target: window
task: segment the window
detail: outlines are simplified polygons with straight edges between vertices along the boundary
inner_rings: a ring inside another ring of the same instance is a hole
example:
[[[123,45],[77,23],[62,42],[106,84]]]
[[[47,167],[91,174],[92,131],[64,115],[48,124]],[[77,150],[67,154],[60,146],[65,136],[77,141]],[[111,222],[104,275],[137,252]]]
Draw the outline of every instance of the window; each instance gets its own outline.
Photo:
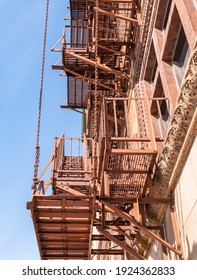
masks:
[[[167,101],[166,100],[162,100],[158,103],[160,103],[160,108],[162,116],[162,120],[166,122],[167,120],[168,122],[169,117],[169,113],[167,105]],[[164,94],[165,93],[162,93],[162,97],[165,97]]]
[[[156,72],[158,65],[156,57],[155,59],[152,71],[150,81],[150,83],[153,83],[155,78]]]
[[[164,17],[162,25],[162,29],[165,30],[166,28],[169,16],[171,6],[172,2],[172,0],[168,0],[168,3],[167,3]]]
[[[175,48],[172,61],[177,79],[179,84],[180,84],[184,74],[185,69],[189,56],[189,47],[184,30],[182,24],[179,31],[179,33],[175,47]]]
[[[168,101],[165,97],[165,93],[164,92],[163,87],[160,76],[158,76],[157,82],[155,88],[154,94],[153,97],[157,99],[153,99],[151,105],[151,112],[153,124],[154,129],[156,137],[160,138],[164,138],[166,134],[168,125],[169,117],[169,106]]]
[[[162,92],[161,91],[160,96],[157,97],[158,99],[158,101],[154,100],[152,102],[151,111],[152,115],[156,117],[156,118],[160,118],[165,122],[167,122],[169,119],[169,113],[168,109],[167,100],[165,98],[164,92]],[[159,99],[160,97],[161,99],[160,101]],[[160,115],[161,112],[161,117]]]
[[[146,70],[145,74],[144,79],[145,80],[149,83],[153,83],[155,78],[157,68],[158,64],[157,62],[155,50],[153,42],[152,41],[151,46],[147,62]]]

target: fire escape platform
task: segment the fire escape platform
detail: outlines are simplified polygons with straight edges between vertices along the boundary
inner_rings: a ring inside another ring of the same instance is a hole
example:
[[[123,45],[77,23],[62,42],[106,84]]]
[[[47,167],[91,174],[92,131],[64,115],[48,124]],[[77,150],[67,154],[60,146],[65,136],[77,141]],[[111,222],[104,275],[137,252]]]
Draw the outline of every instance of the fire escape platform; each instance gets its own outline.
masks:
[[[44,195],[34,195],[31,204],[31,211],[35,229],[37,240],[39,247],[41,256],[43,260],[52,259],[58,259],[73,260],[77,259],[84,260],[90,259],[91,251],[91,242],[93,218],[93,213],[94,205],[92,196],[76,196]]]

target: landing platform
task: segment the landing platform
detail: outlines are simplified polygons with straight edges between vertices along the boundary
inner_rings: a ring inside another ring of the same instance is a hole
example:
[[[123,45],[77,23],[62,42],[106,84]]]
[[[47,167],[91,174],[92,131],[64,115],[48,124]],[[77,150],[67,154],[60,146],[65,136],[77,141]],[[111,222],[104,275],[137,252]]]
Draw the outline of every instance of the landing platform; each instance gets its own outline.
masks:
[[[93,219],[93,210],[94,208],[92,196],[86,196],[80,197],[74,196],[52,195],[35,195],[27,207],[31,209],[31,213],[34,224],[36,235],[41,257],[42,260],[56,259],[73,260],[78,259],[85,260],[90,259],[91,253],[91,243]]]

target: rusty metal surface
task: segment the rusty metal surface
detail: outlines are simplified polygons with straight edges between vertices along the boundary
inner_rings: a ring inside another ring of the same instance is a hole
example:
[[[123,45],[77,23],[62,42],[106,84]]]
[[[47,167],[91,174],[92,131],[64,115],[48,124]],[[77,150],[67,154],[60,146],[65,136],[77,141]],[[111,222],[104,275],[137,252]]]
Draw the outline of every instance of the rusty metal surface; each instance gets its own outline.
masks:
[[[32,201],[33,205],[32,212],[35,230],[36,230],[36,235],[39,246],[42,259],[89,259],[89,244],[91,237],[91,229],[93,205],[93,198],[84,196],[83,198],[73,197],[57,196],[48,196],[50,197],[36,196],[35,195]]]
[[[53,69],[62,69],[68,80],[67,102],[69,107],[80,109],[85,109],[86,121],[86,128],[83,138],[66,138],[63,134],[59,139],[55,137],[53,152],[51,157],[41,173],[32,194],[32,200],[28,204],[33,220],[41,257],[43,259],[145,259],[145,251],[139,250],[137,235],[157,241],[162,245],[164,258],[168,249],[173,252],[182,260],[182,255],[175,214],[171,212],[176,237],[178,241],[178,248],[173,246],[164,240],[162,225],[150,225],[147,221],[146,211],[147,205],[171,204],[173,199],[161,199],[153,195],[153,177],[156,162],[158,145],[157,140],[163,141],[163,133],[155,135],[155,126],[153,122],[152,113],[158,119],[157,128],[163,126],[160,105],[162,101],[167,102],[165,98],[149,98],[142,95],[140,86],[135,88],[134,94],[130,97],[129,93],[132,81],[132,67],[134,60],[135,44],[140,32],[141,16],[141,1],[91,1],[84,1],[70,0],[71,20],[70,25],[65,27],[63,35],[53,48],[54,51],[62,51],[62,65],[56,64]],[[50,180],[43,180],[43,174],[51,167]],[[62,44],[61,49],[57,49],[58,42]]]
[[[154,203],[159,203],[163,204],[173,202],[170,200],[160,200],[151,196],[151,178],[150,172],[153,166],[154,158],[154,154],[144,155],[137,155],[138,159],[136,162],[135,149],[133,156],[131,148],[128,156],[125,152],[123,159],[124,164],[117,160],[117,156],[110,158],[111,169],[106,165],[108,169],[102,168],[101,175],[101,180],[97,182],[98,191],[95,193],[92,168],[92,139],[88,138],[67,138],[62,135],[59,139],[55,138],[54,143],[53,155],[49,161],[52,167],[50,181],[42,180],[42,177],[49,166],[49,162],[42,173],[36,191],[34,190],[32,200],[28,205],[32,216],[40,253],[42,259],[94,259],[96,256],[99,260],[110,256],[116,259],[123,259],[126,254],[135,259],[144,259],[144,256],[135,250],[136,238],[136,234],[140,231],[161,243],[166,248],[173,251],[181,258],[182,254],[180,250],[176,249],[154,233],[154,230],[159,230],[159,227],[150,227],[146,222],[146,218],[144,205]],[[74,143],[76,141],[78,149],[74,148]],[[128,162],[135,162],[134,166],[128,164]],[[52,188],[49,192],[49,184]],[[104,158],[107,162],[109,158]],[[173,212],[173,219],[175,220]]]

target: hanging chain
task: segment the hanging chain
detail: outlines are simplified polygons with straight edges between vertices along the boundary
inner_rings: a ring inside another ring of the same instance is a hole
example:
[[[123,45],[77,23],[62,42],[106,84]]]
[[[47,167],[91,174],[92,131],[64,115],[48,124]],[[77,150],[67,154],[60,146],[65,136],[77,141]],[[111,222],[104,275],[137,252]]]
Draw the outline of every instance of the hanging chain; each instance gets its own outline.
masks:
[[[98,132],[98,59],[99,61],[98,52],[98,45],[99,19],[99,15],[98,11],[99,1],[97,0],[96,1],[95,5],[96,3],[95,10],[96,10],[95,15],[95,79],[94,84],[95,82],[94,101],[94,156],[93,165],[94,183],[94,188],[96,191],[96,182],[97,164],[97,150]]]
[[[40,81],[40,91],[39,102],[38,111],[37,130],[36,140],[35,153],[35,158],[34,171],[33,184],[32,188],[35,189],[36,189],[36,185],[37,181],[39,164],[40,158],[40,147],[39,143],[40,135],[41,117],[42,107],[43,87],[44,78],[45,62],[46,47],[47,35],[48,20],[49,4],[49,0],[46,0],[46,10],[45,12],[46,16],[45,18],[44,33],[43,49],[42,58],[41,76]]]
[[[99,22],[98,5],[98,0],[96,0],[96,14],[95,25],[96,23],[95,30],[95,95],[94,112],[94,116],[95,120],[94,124],[95,128],[95,139],[97,142],[98,134],[98,59],[99,61],[98,52],[98,40]]]

